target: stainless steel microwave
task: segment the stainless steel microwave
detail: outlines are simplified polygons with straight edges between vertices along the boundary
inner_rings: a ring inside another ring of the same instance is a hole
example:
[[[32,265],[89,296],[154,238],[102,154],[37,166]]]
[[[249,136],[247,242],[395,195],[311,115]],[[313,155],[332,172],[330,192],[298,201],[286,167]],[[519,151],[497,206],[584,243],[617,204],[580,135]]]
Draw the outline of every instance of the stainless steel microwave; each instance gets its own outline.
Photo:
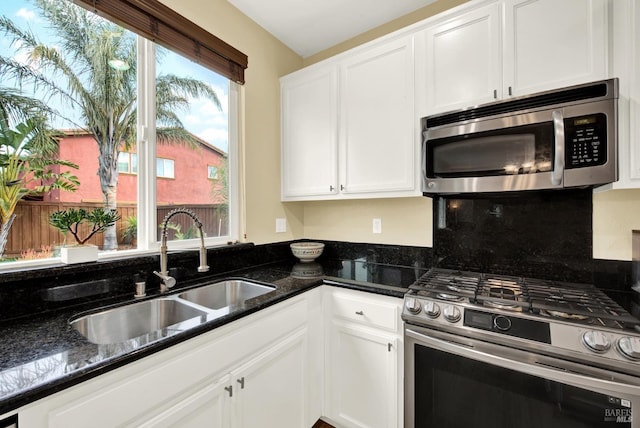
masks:
[[[471,193],[488,193],[595,186],[613,182],[618,179],[617,154],[617,125],[618,79],[609,79],[472,107],[422,118],[423,138],[422,153],[423,171],[422,190],[425,195]]]

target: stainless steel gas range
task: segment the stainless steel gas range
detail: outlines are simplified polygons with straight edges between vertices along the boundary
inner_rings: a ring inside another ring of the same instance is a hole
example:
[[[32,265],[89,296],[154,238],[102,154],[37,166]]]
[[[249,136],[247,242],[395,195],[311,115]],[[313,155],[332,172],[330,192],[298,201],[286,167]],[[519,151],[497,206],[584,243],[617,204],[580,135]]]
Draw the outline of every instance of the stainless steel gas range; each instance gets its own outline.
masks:
[[[535,279],[433,268],[413,284],[405,297],[403,313],[405,324],[405,428],[451,427],[479,428],[578,427],[640,427],[640,416],[633,420],[632,413],[640,413],[640,403],[640,341],[639,322],[600,290],[590,285],[564,283]]]

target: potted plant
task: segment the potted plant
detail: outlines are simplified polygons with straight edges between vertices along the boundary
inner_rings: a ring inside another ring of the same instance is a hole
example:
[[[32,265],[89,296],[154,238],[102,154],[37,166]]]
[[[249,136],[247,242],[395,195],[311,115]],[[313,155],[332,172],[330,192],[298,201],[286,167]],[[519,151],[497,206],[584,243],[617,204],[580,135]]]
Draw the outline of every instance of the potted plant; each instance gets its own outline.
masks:
[[[136,246],[137,232],[137,216],[130,216],[125,219],[125,225],[122,232],[122,236],[123,242],[127,245]]]
[[[115,224],[121,217],[116,210],[106,210],[101,208],[97,208],[90,211],[81,208],[79,209],[71,208],[66,210],[56,211],[50,215],[50,224],[64,234],[68,232],[75,238],[76,245],[63,245],[60,251],[60,255],[63,263],[79,263],[97,260],[98,252],[97,246],[86,243],[91,237],[97,233],[103,232],[106,228]]]

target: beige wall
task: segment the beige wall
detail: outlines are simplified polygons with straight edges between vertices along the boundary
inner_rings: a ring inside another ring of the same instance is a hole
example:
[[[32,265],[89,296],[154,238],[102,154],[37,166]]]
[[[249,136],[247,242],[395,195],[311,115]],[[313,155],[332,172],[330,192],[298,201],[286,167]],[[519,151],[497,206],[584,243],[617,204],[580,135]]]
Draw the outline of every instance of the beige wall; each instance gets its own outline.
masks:
[[[358,242],[381,243],[420,246],[431,246],[432,240],[432,216],[431,199],[423,197],[379,200],[374,199],[364,200],[331,201],[306,203],[304,211],[304,234],[305,238]],[[382,234],[373,234],[372,222],[375,217],[382,220]]]
[[[622,260],[631,260],[632,240],[632,230],[640,228],[640,190],[614,190],[594,194],[593,230],[594,228],[593,244],[594,248],[593,252],[595,258]]]

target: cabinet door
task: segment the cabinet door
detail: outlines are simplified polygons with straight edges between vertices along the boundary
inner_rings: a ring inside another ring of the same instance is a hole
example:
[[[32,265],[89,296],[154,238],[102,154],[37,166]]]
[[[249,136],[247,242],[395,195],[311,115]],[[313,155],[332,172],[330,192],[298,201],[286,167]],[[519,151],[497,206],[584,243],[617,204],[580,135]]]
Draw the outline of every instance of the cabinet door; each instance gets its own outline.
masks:
[[[613,65],[612,76],[619,77],[618,128],[618,155],[619,181],[601,189],[611,189],[640,188],[640,133],[640,0],[616,0],[613,4]]]
[[[387,193],[413,192],[417,195],[416,161],[418,144],[415,139],[413,42],[411,36],[389,41],[381,45],[343,60],[340,64],[340,179],[341,191],[345,194],[367,194],[383,196]]]
[[[603,0],[505,0],[504,67],[504,95],[522,95],[569,85],[607,78],[607,2]]]
[[[297,428],[312,425],[313,421],[309,421],[306,415],[308,390],[318,385],[309,385],[307,373],[307,328],[302,328],[277,345],[231,373],[231,380],[234,388],[233,403],[234,427],[254,428],[259,427]]]
[[[329,377],[327,387],[328,417],[347,427],[376,428],[389,428],[398,426],[398,404],[399,384],[397,375],[398,341],[395,336],[383,334],[370,329],[334,321],[330,333],[330,348],[328,353]]]
[[[191,428],[199,428],[203,427],[214,428],[224,428],[229,426],[228,400],[230,399],[228,389],[231,377],[227,375],[213,384],[205,387],[172,406],[162,406],[163,411],[149,419],[143,419],[143,423],[133,423],[131,427],[148,428],[168,428],[172,427]]]
[[[469,11],[450,20],[426,29],[416,35],[419,50],[416,58],[417,77],[421,116],[466,107],[491,101],[502,96],[501,87],[500,6],[495,3]]]
[[[338,138],[337,119],[337,70],[335,66],[325,66],[302,71],[282,79],[281,84],[282,124],[282,199],[287,200],[311,196],[331,195],[337,193],[338,172],[337,147]]]

